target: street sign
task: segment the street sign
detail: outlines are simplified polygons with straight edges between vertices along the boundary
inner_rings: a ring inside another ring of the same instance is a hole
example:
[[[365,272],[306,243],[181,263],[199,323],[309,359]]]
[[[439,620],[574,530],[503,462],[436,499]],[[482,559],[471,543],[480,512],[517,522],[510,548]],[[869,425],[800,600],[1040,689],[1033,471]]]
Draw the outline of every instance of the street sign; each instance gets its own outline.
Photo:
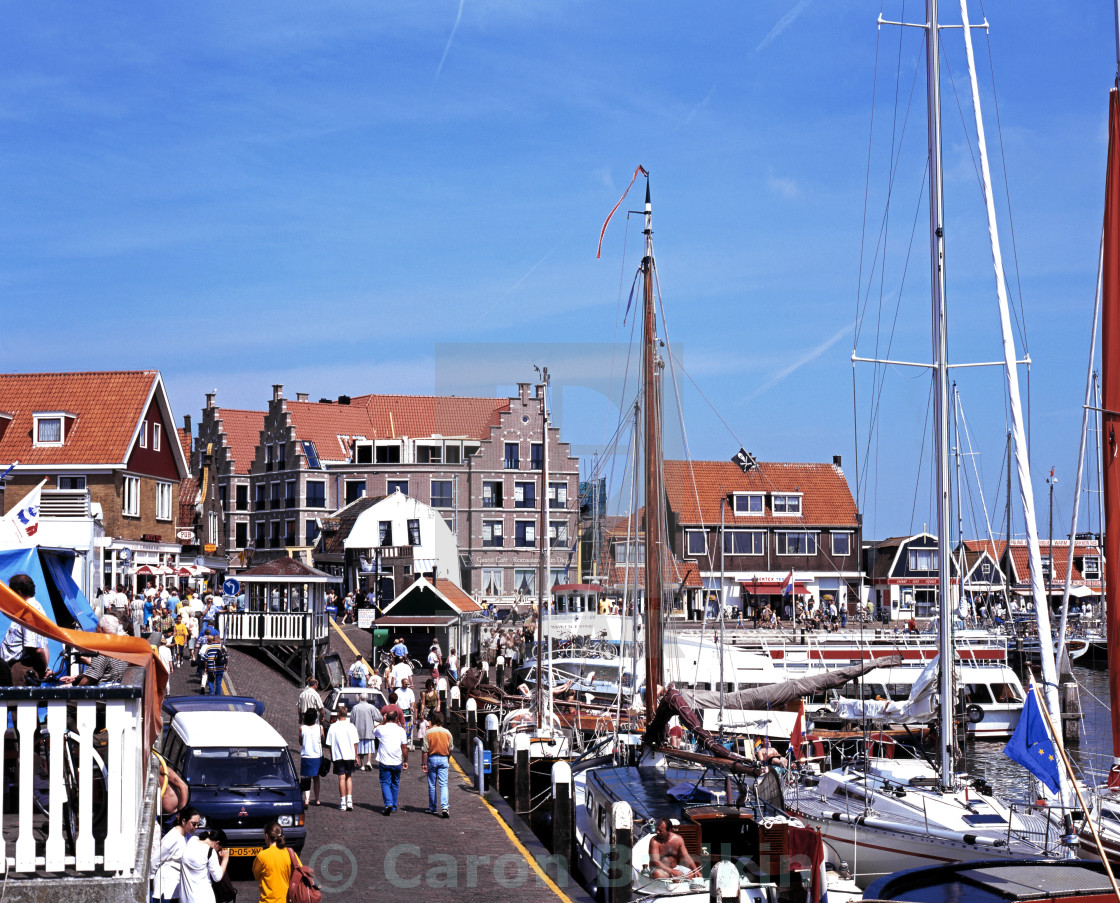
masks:
[[[223,582],[222,589],[224,594],[228,596],[237,596],[240,592],[241,587],[239,581],[234,578],[228,578]]]
[[[357,613],[358,619],[357,626],[361,629],[367,629],[373,627],[375,620],[376,610],[372,608],[360,608]]]

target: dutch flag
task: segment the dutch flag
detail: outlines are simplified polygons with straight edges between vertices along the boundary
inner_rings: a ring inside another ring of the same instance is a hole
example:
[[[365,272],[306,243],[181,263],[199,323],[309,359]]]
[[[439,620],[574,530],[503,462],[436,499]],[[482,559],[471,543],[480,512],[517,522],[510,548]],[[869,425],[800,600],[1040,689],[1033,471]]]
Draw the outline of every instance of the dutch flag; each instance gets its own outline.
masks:
[[[793,595],[795,587],[795,582],[792,568],[782,586],[782,597]]]

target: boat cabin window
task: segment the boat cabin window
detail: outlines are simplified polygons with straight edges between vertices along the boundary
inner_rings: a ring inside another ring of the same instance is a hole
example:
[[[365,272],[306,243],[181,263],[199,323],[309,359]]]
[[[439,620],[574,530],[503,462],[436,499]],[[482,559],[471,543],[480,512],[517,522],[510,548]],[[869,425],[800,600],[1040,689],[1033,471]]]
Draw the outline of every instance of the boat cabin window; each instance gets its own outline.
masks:
[[[991,692],[997,702],[1002,703],[1019,703],[1023,702],[1023,697],[1020,693],[1013,685],[1005,683],[991,684]]]
[[[985,704],[991,704],[993,700],[990,688],[987,684],[978,684],[972,683],[964,686],[967,701],[972,703]]]

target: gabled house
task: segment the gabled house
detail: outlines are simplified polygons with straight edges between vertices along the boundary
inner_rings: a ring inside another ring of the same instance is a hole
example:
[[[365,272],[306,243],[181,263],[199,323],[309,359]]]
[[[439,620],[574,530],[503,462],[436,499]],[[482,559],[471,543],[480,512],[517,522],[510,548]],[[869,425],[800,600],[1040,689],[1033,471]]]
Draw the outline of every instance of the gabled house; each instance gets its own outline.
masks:
[[[553,561],[550,583],[567,582],[578,576],[578,463],[554,426],[548,430],[549,479],[544,485],[543,388],[521,383],[514,398],[475,398],[442,396],[365,395],[313,402],[300,392],[293,401],[275,384],[246,472],[239,474],[246,455],[237,453],[237,475],[229,478],[236,491],[229,544],[232,568],[238,555],[259,561],[289,553],[309,561],[326,517],[361,498],[389,496],[398,491],[439,511],[457,540],[465,590],[488,602],[523,596],[536,599],[541,549],[549,542]],[[229,411],[218,412],[210,394],[200,429],[200,447],[212,443],[216,454],[222,456],[232,435],[225,423]]]
[[[1068,540],[1040,541],[1040,553],[1044,585],[1053,607],[1058,605],[1063,594],[1066,578],[1069,572],[1072,597],[1084,600],[1100,597],[1103,591],[1103,553],[1097,541],[1092,538],[1075,540],[1072,546]],[[1003,540],[969,540],[964,543],[965,549],[972,554],[981,549],[998,562],[999,572],[996,576],[996,585],[990,590],[1002,597],[1005,583],[1011,587],[1013,607],[1018,607],[1019,601],[1031,597],[1029,550],[1026,540],[1012,540],[1010,544]],[[975,586],[974,592],[981,593],[985,587]]]
[[[938,604],[938,574],[940,550],[937,537],[927,531],[909,536],[893,537],[869,544],[863,549],[869,590],[868,601],[873,616],[884,621],[932,616]]]
[[[797,587],[794,594],[815,599],[826,606],[834,601],[840,609],[858,601],[861,582],[861,518],[837,456],[831,464],[751,462],[746,471],[736,462],[700,461],[664,461],[665,487],[671,545],[674,555],[684,563],[694,562],[710,597],[704,604],[715,607],[719,598],[748,616],[768,602],[783,609],[792,605],[791,597],[781,595],[782,583],[792,571]],[[693,610],[689,617],[701,617],[703,611]]]
[[[343,578],[344,589],[356,589],[373,596],[373,600],[382,607],[420,576],[461,587],[459,552],[454,536],[440,512],[421,502],[396,491],[390,496],[379,498],[363,497],[322,520],[323,529],[313,555],[316,567]]]
[[[180,483],[189,472],[162,377],[156,370],[58,373],[0,374],[0,464],[16,463],[3,487],[1,504],[5,512],[44,479],[43,512],[56,522],[83,518],[95,523],[97,535],[89,548],[78,549],[79,586],[87,590],[135,581],[130,574],[137,566],[178,564],[181,547],[176,536]],[[40,545],[59,544],[46,526],[39,537]]]
[[[199,425],[197,441],[199,458],[209,462],[211,477],[221,510],[219,523],[214,533],[217,537],[215,551],[208,554],[226,557],[226,567],[234,571],[243,570],[250,565],[255,547],[251,543],[251,506],[252,490],[250,473],[264,426],[266,411],[221,408],[215,403],[216,393],[206,393],[206,402]]]

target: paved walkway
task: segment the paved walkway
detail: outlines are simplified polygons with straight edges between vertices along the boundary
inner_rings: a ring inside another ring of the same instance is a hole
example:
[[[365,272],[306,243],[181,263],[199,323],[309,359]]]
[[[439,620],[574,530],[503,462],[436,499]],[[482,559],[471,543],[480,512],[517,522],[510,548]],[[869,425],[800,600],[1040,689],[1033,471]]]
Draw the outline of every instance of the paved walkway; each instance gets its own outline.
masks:
[[[315,870],[326,901],[402,899],[401,893],[423,899],[434,890],[443,900],[493,902],[500,897],[533,903],[578,903],[589,898],[569,875],[557,877],[555,867],[549,865],[546,876],[537,861],[547,856],[530,836],[520,838],[474,790],[458,765],[452,767],[450,783],[450,820],[427,815],[427,785],[417,749],[410,757],[410,766],[402,775],[399,810],[390,817],[382,816],[382,799],[376,770],[354,774],[354,811],[339,811],[337,779],[333,774],[322,780],[321,807],[311,806],[307,813],[308,838],[301,859]],[[266,703],[265,718],[298,750],[297,687],[266,664],[250,654],[231,649],[228,676],[238,694],[253,696]],[[253,903],[259,898],[248,863],[238,863],[233,876],[239,903]],[[171,693],[199,692],[193,671],[182,670],[172,675]],[[352,653],[344,649],[343,661],[351,660]],[[342,646],[336,634],[333,643]]]

